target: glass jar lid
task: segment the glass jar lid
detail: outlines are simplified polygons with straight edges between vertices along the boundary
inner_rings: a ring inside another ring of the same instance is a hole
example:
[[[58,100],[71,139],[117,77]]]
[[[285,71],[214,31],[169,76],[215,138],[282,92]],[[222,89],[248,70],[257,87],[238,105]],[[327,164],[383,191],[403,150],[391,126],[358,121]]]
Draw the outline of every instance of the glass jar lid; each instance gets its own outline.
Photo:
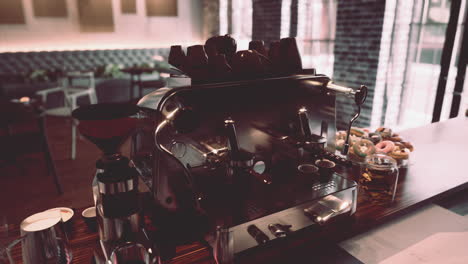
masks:
[[[380,168],[397,167],[397,163],[396,160],[389,156],[385,154],[381,153],[375,153],[377,154],[369,155],[367,156],[365,162],[366,160],[366,165],[369,167]]]

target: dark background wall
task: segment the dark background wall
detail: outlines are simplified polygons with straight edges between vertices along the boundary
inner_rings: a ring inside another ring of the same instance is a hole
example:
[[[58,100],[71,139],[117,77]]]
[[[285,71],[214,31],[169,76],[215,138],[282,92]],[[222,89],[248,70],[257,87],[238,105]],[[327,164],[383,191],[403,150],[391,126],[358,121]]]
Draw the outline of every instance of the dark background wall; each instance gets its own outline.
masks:
[[[356,126],[366,127],[370,125],[375,88],[378,68],[385,9],[385,0],[338,0],[336,31],[334,53],[334,72],[332,78],[336,83],[352,87],[358,87],[365,84],[369,89],[369,94],[365,104],[362,109],[361,116],[356,122]],[[337,127],[344,128],[349,119],[353,116],[356,110],[351,99],[341,97],[337,99]]]
[[[298,18],[298,4],[299,0],[291,0],[291,4],[290,15],[291,15],[290,20],[290,29],[289,36],[291,37],[295,37],[297,36]]]
[[[263,40],[267,46],[270,42],[280,40],[281,22],[281,16],[282,0],[252,0],[253,16],[252,27],[252,40]]]
[[[361,117],[356,121],[355,126],[367,127],[371,124],[372,108],[374,100],[374,93],[377,81],[377,74],[382,43],[381,44],[382,33],[386,34],[384,26],[384,20],[386,0],[337,0],[337,15],[334,54],[334,71],[332,77],[335,83],[355,88],[365,85],[369,88],[369,94],[366,102],[361,111]],[[253,23],[252,39],[257,40],[264,40],[267,45],[271,42],[280,38],[282,0],[253,0]],[[342,97],[337,97],[337,128],[344,129],[351,118],[357,110],[352,99]],[[295,37],[297,33],[297,16],[298,0],[291,0],[291,19],[290,36]]]

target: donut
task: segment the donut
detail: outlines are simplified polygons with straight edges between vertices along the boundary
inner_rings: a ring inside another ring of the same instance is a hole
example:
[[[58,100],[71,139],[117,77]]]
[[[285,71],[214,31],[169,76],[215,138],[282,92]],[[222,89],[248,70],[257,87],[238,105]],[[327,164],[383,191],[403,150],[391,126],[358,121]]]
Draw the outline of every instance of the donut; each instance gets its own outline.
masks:
[[[365,159],[365,157],[362,157],[358,155],[355,153],[354,152],[354,147],[352,148],[350,148],[347,155],[350,160],[358,161],[359,162],[363,162]]]
[[[390,154],[388,155],[397,160],[405,160],[409,158],[409,156],[410,150],[407,148],[402,148],[396,147],[393,151],[389,153]]]
[[[374,132],[377,132],[381,134],[382,138],[386,139],[387,138],[391,137],[392,135],[392,130],[390,128],[380,127]]]
[[[382,139],[382,135],[381,137],[380,133],[369,133],[367,139],[371,141],[371,142],[375,144],[379,143]]]
[[[340,139],[336,140],[336,144],[335,142],[336,148],[338,150],[342,150],[344,146],[345,140],[346,139]]]
[[[374,131],[379,133],[383,131],[384,129],[385,131],[385,127],[380,127],[378,128]]]
[[[409,142],[400,142],[408,149],[409,149],[410,152],[413,152],[414,150],[414,146]]]
[[[367,155],[375,153],[375,147],[373,143],[369,140],[365,139],[364,139],[357,141],[353,146],[353,153],[361,157],[366,157]]]
[[[401,148],[399,149],[405,148],[405,145],[403,143],[399,142],[394,142],[395,146],[395,148]]]
[[[350,134],[358,137],[362,137],[365,133],[365,131],[359,128],[355,127],[351,127]]]
[[[345,138],[341,139],[342,138],[335,140],[336,149],[341,150],[342,150],[345,142]],[[352,135],[351,135],[349,139],[349,146],[352,147],[356,142],[360,140],[360,138],[356,137]]]
[[[389,137],[388,140],[395,142],[401,142],[403,139],[401,137],[397,136],[391,136],[393,137]]]
[[[394,150],[395,144],[391,141],[385,140],[383,141],[382,141],[375,146],[377,152],[380,152],[389,153]]]
[[[358,141],[362,139],[361,138],[353,135],[350,135],[349,140],[349,145],[352,146]]]
[[[342,131],[337,131],[336,134],[336,140],[341,139],[345,140],[343,139],[345,139],[347,134],[346,131],[340,130]]]

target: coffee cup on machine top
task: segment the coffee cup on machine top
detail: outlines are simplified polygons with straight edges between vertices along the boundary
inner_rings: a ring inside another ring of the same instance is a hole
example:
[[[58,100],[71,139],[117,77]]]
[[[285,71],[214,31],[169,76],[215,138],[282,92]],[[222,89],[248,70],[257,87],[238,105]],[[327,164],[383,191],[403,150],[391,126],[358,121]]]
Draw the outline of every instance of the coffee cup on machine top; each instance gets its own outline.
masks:
[[[227,34],[228,35],[220,36],[215,36],[208,39],[205,43],[205,49],[208,56],[209,57],[211,57],[218,54],[223,54],[225,55],[228,62],[230,62],[232,57],[233,57],[237,50],[237,45],[236,40],[229,35]]]
[[[335,166],[336,166],[335,162],[333,162],[327,159],[320,159],[316,161],[315,164],[319,169],[319,171],[320,179],[325,180],[329,179],[332,175],[334,171]]]
[[[250,78],[261,77],[265,75],[268,63],[265,56],[260,55],[257,51],[251,50],[245,50],[237,52],[233,57],[231,66],[235,75],[241,78]]]
[[[182,70],[183,70],[187,63],[187,58],[185,54],[180,45],[173,45],[175,46],[171,46],[169,55],[168,62],[172,65]]]
[[[249,44],[249,50],[255,50],[264,56],[268,56],[267,52],[265,48],[264,43],[262,40],[251,40]]]
[[[281,69],[282,73],[287,75],[291,74],[298,73],[302,70],[302,61],[300,53],[298,48],[297,43],[295,38],[284,38],[280,40],[280,46],[279,46],[281,62]]]

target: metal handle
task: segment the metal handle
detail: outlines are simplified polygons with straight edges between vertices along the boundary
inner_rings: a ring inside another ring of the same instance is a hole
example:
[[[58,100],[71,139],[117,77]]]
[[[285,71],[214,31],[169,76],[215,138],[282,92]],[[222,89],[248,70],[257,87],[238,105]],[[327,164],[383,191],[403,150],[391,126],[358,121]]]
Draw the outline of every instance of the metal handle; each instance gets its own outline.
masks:
[[[255,225],[253,224],[247,227],[247,231],[251,236],[253,238],[257,241],[258,244],[264,244],[268,242],[269,241],[269,237],[261,230]]]
[[[324,120],[322,120],[321,125],[321,129],[320,136],[326,138],[327,138],[328,130],[328,123]]]
[[[355,97],[355,103],[359,106],[363,105],[367,97],[368,93],[368,88],[366,86],[362,85],[361,85],[360,89],[357,90],[354,95]]]
[[[4,254],[2,253],[4,252],[6,255],[10,264],[14,264],[15,263],[11,252],[14,246],[15,246],[19,243],[23,241],[23,239],[27,236],[25,235],[24,235],[17,238],[7,245],[6,244],[5,248],[1,249],[0,250],[4,250],[3,251],[0,251],[0,253]]]
[[[214,247],[214,252],[213,252],[215,260],[217,264],[230,264],[234,263],[234,241],[233,232],[229,228],[225,228],[218,226],[216,233],[216,239]]]
[[[307,110],[305,107],[301,107],[303,108],[299,109],[298,113],[300,124],[300,128],[301,134],[304,140],[309,142],[312,136],[312,135],[309,123],[309,119],[308,117]]]
[[[364,103],[367,97],[368,92],[368,88],[366,86],[362,85],[359,89],[355,90],[351,88],[335,84],[330,81],[326,84],[326,88],[335,92],[342,93],[346,95],[349,95],[354,96],[354,100],[357,105],[360,106]]]
[[[326,88],[333,91],[346,94],[354,95],[355,93],[355,91],[351,88],[335,84],[336,83],[332,83],[332,81],[330,81],[326,84]]]
[[[361,108],[361,107],[364,103],[367,97],[368,92],[368,88],[366,86],[362,85],[361,85],[360,89],[355,92],[354,94],[355,98],[354,99],[356,104],[358,108],[357,112],[350,121],[348,126],[346,138],[342,152],[343,155],[347,155],[347,154],[349,150],[349,140],[350,132],[353,122],[360,116]]]
[[[351,119],[348,126],[346,138],[342,152],[343,155],[347,155],[347,154],[349,150],[349,140],[350,132],[353,122],[360,116],[361,108],[359,104],[358,106],[358,110],[354,117]]]
[[[236,157],[238,157],[240,151],[236,133],[235,124],[234,119],[233,121],[230,117],[224,121],[227,135],[229,143],[229,149],[231,156],[231,158]]]

